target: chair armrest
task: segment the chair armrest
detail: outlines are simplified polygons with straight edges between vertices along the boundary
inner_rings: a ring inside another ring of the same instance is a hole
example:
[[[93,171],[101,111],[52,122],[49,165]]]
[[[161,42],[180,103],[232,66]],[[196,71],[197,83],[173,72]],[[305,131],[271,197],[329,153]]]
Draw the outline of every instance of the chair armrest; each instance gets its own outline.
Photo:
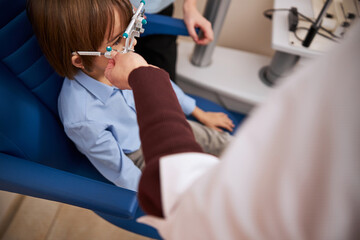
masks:
[[[51,200],[68,204],[119,217],[129,219],[135,216],[138,206],[137,197],[135,192],[102,182],[46,166],[27,160],[0,153],[0,189],[3,190],[31,196]]]
[[[145,30],[143,34],[141,34],[141,37],[154,34],[158,34],[177,35],[189,36],[186,26],[183,20],[174,18],[168,16],[153,14],[145,14],[146,16],[147,24],[143,26]]]

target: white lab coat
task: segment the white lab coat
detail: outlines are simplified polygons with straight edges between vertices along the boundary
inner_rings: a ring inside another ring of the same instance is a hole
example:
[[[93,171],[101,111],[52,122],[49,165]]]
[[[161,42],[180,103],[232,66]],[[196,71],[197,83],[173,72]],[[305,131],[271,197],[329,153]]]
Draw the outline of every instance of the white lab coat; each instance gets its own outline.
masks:
[[[316,59],[284,81],[263,105],[256,110],[236,135],[236,138],[222,156],[220,162],[215,158],[206,154],[190,153],[167,156],[161,159],[161,183],[163,207],[165,219],[147,216],[138,220],[156,227],[165,239],[307,239],[359,239],[360,235],[360,25],[358,24],[347,35],[348,39],[325,56]],[[189,157],[193,161],[181,161]]]

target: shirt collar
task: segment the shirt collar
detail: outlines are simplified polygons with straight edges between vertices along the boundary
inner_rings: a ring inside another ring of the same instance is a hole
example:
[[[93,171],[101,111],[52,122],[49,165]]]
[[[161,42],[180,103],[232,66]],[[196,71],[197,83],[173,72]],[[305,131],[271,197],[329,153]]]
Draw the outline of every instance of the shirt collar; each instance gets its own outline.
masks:
[[[78,71],[78,73],[74,76],[75,80],[103,103],[107,103],[106,102],[115,90],[118,90],[118,88],[110,86],[98,81],[95,79],[89,76],[82,71]]]

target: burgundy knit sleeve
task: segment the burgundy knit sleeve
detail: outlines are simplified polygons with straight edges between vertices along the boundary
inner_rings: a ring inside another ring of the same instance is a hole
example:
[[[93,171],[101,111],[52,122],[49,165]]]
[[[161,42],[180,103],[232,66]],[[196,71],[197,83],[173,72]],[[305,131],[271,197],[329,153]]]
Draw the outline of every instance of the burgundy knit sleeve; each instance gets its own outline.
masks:
[[[201,148],[196,142],[192,131],[186,119],[170,82],[168,73],[163,70],[152,67],[141,67],[131,72],[129,76],[129,82],[134,94],[138,122],[140,129],[140,135],[145,162],[145,168],[141,177],[138,192],[139,202],[144,211],[148,214],[163,217],[161,200],[160,181],[159,158],[166,155],[185,152],[202,152]]]

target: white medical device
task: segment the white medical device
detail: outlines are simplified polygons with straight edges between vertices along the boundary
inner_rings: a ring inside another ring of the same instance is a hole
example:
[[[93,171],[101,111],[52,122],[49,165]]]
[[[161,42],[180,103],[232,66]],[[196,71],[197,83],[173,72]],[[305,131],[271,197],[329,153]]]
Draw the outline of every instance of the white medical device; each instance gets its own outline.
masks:
[[[141,0],[139,6],[133,16],[130,22],[122,36],[122,37],[126,39],[125,46],[124,46],[122,51],[114,49],[113,50],[111,46],[106,46],[106,52],[90,51],[80,51],[72,52],[72,55],[91,56],[104,56],[107,58],[111,59],[111,51],[116,51],[122,53],[126,53],[130,51],[135,51],[131,48],[133,48],[134,40],[135,37],[139,37],[142,32],[143,34],[144,30],[143,25],[148,23],[144,17],[145,8],[144,10],[145,2],[144,0]]]
[[[144,8],[145,4],[145,0],[141,0],[139,6],[133,16],[128,26],[123,34],[123,38],[126,38],[125,48],[124,46],[123,51],[125,53],[129,51],[133,51],[132,49],[135,37],[139,37],[142,32],[143,34],[144,30],[143,25],[147,24],[147,22],[144,16],[145,9]]]

